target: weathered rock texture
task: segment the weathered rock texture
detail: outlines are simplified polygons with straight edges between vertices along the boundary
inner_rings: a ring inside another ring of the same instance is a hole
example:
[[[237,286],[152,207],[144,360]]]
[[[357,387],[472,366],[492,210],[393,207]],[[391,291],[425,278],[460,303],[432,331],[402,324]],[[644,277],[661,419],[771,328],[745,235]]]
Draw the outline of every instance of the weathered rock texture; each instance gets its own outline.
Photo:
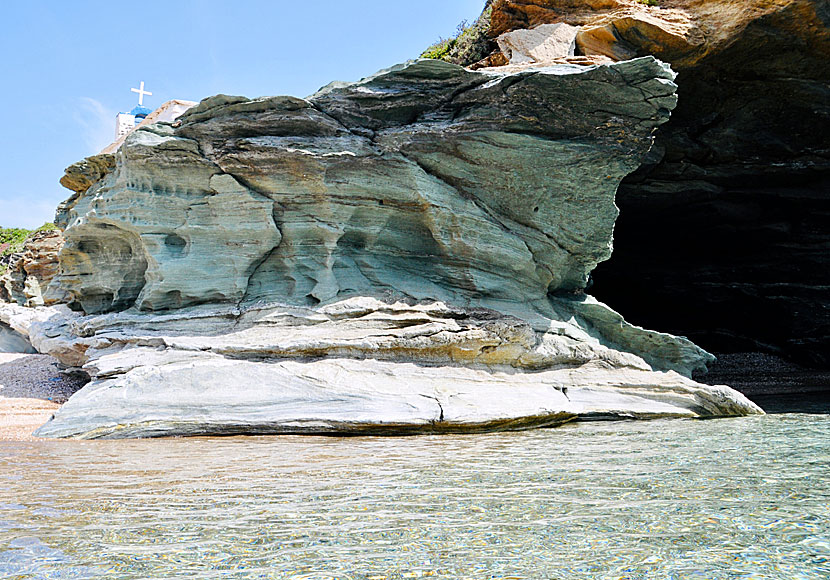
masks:
[[[830,260],[830,229],[830,60],[830,4],[825,0],[662,0],[654,7],[631,0],[494,0],[490,17],[491,44],[502,33],[558,22],[580,27],[576,40],[576,55],[602,55],[618,60],[652,54],[677,69],[680,103],[671,120],[658,131],[656,145],[642,169],[622,182],[617,200],[622,212],[615,233],[615,256],[595,271],[593,292],[641,324],[683,334],[718,353],[754,351],[783,357],[810,366],[830,369]]]
[[[428,59],[397,66],[356,83],[332,83],[308,99],[212,97],[184,114],[174,126],[161,124],[136,130],[116,154],[114,165],[98,175],[99,162],[71,168],[76,194],[59,210],[65,236],[59,280],[80,316],[58,311],[26,329],[35,346],[72,366],[82,366],[94,378],[38,432],[45,436],[105,437],[236,432],[459,431],[554,425],[578,417],[713,416],[759,412],[756,406],[726,387],[705,387],[685,377],[712,357],[685,339],[632,327],[610,309],[582,293],[591,270],[610,255],[617,185],[649,151],[653,131],[677,104],[672,71],[649,57],[602,67],[563,66],[490,74]]]
[[[63,238],[58,230],[38,231],[28,237],[21,252],[13,254],[9,257],[6,270],[0,277],[0,301],[14,302],[24,306],[41,306],[60,302],[65,297],[56,287],[49,291],[49,286],[58,270],[58,256],[63,244]]]
[[[119,150],[116,169],[90,187],[84,179],[58,217],[66,228],[60,281],[85,313],[100,313],[133,307],[150,312],[210,302],[250,303],[275,299],[302,306],[383,289],[416,299],[439,299],[468,304],[547,300],[547,293],[583,290],[590,271],[610,255],[612,231],[617,212],[612,199],[620,179],[635,169],[651,143],[651,134],[675,105],[673,74],[651,57],[618,65],[587,70],[565,67],[501,75],[477,73],[436,61],[422,61],[391,69],[354,85],[332,84],[307,100],[284,96],[257,100],[220,96],[208,99],[181,117],[181,126],[157,125],[140,131]]]

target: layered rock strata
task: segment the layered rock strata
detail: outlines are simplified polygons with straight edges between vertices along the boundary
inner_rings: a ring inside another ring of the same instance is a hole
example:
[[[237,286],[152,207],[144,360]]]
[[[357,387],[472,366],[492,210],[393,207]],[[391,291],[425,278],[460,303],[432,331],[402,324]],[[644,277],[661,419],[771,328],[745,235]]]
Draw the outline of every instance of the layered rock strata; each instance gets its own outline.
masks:
[[[656,145],[642,169],[623,181],[617,200],[622,212],[615,235],[615,257],[596,269],[594,292],[641,324],[684,334],[709,349],[721,353],[757,352],[820,369],[829,369],[830,311],[830,271],[827,222],[830,217],[830,153],[827,136],[830,131],[830,4],[825,0],[662,0],[651,7],[635,0],[494,0],[489,9],[491,46],[496,52],[482,64],[500,62],[496,38],[558,24],[577,27],[575,55],[620,60],[651,55],[671,63],[678,74],[680,103],[671,120],[658,131]]]
[[[70,168],[76,194],[59,209],[66,240],[58,279],[75,311],[49,309],[26,329],[35,347],[94,377],[38,433],[43,436],[112,437],[210,433],[471,431],[553,425],[579,417],[713,416],[759,412],[758,408],[728,387],[706,387],[686,378],[712,358],[687,340],[630,326],[622,317],[583,293],[590,271],[610,254],[617,186],[648,152],[655,127],[666,121],[676,102],[672,71],[651,57],[600,67],[552,66],[500,73],[474,72],[444,62],[424,60],[397,66],[355,83],[333,83],[307,99],[212,96],[171,125],[159,124],[136,130],[117,153],[112,164],[92,162]]]
[[[63,239],[59,231],[55,230],[35,232],[28,237],[22,251],[9,256],[6,270],[0,277],[0,301],[12,302],[31,307],[60,303],[64,297],[60,291],[54,287],[50,290],[50,283],[57,273],[59,266],[59,253],[63,245]]]

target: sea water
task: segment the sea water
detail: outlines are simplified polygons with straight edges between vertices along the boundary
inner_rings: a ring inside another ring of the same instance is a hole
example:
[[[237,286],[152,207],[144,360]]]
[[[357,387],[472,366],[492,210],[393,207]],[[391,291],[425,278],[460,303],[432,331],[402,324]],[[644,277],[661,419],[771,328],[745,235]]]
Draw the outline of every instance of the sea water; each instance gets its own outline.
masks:
[[[577,423],[554,429],[466,436],[360,437],[257,437],[0,443],[0,579],[78,578],[137,579],[207,578],[380,579],[384,578],[671,579],[830,579],[830,414],[787,413],[734,419]]]

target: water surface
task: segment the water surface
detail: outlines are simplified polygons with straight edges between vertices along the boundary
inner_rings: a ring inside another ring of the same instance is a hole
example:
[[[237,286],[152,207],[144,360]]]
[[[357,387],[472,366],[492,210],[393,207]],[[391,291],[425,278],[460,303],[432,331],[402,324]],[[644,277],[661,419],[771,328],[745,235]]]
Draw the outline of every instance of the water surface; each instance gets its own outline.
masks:
[[[379,579],[383,578],[674,579],[830,579],[830,414],[788,414],[722,420],[582,423],[549,430],[481,435],[380,438],[273,437],[72,442],[0,443],[0,578],[192,578]]]

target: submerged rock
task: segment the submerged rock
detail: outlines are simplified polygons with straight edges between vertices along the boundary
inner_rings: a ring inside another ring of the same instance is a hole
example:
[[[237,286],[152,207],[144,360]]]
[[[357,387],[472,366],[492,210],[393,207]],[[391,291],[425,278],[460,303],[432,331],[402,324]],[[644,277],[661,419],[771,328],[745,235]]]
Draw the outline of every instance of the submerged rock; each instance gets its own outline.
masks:
[[[43,436],[110,437],[213,433],[469,431],[553,425],[578,417],[717,416],[761,411],[728,387],[706,387],[686,378],[713,358],[687,340],[635,327],[583,292],[592,268],[610,255],[617,185],[649,151],[653,130],[667,119],[676,102],[672,71],[650,57],[601,67],[553,66],[497,73],[471,71],[444,62],[424,60],[393,67],[356,83],[333,83],[307,99],[212,96],[189,111],[174,125],[158,124],[135,131],[116,154],[114,167],[102,174],[94,163],[72,168],[76,194],[60,208],[66,240],[58,279],[78,313],[53,310],[26,329],[35,346],[94,377],[38,433]],[[98,173],[91,186],[79,177],[86,166]]]

